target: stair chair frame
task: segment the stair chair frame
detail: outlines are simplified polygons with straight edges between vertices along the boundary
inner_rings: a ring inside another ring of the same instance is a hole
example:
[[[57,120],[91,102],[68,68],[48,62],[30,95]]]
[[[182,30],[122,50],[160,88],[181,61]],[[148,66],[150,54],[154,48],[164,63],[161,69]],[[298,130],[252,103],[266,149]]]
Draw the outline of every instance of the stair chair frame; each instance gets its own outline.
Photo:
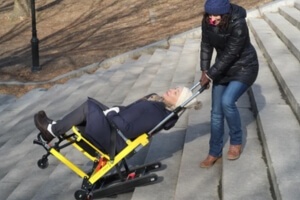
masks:
[[[105,153],[95,146],[82,135],[77,127],[73,126],[71,134],[65,134],[59,137],[57,142],[55,142],[53,146],[40,140],[40,136],[32,142],[35,144],[41,145],[47,152],[37,163],[40,168],[47,168],[48,164],[48,156],[52,155],[65,165],[76,174],[83,179],[81,189],[76,191],[74,195],[77,200],[86,200],[94,197],[97,198],[106,197],[129,191],[133,191],[135,187],[154,183],[158,180],[158,176],[154,173],[148,173],[153,170],[157,170],[161,168],[161,163],[159,162],[152,163],[130,169],[127,164],[126,160],[145,146],[148,145],[153,134],[169,120],[176,115],[185,111],[184,106],[205,90],[207,86],[203,86],[187,100],[179,106],[162,121],[148,133],[144,133],[132,141],[128,139],[117,129],[117,133],[126,141],[127,146],[116,155],[111,156]],[[70,160],[59,151],[71,145],[94,163],[91,171],[87,173],[81,168]],[[79,143],[81,142],[88,146],[89,151],[83,147]],[[190,89],[193,90],[201,84],[199,82]],[[108,174],[115,169],[116,173]],[[61,143],[66,142],[65,145]]]

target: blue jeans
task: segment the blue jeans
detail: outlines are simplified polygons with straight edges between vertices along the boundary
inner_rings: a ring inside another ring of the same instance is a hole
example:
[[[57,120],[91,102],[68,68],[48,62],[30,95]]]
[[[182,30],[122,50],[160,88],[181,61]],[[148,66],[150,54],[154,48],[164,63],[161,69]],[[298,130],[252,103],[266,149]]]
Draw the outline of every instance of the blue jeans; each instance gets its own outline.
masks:
[[[224,120],[225,118],[229,128],[230,144],[233,145],[237,145],[242,144],[242,137],[243,133],[242,132],[240,115],[236,103],[237,101],[243,93],[247,90],[249,86],[241,82],[237,81],[233,81],[226,85],[213,85],[212,90],[212,99],[211,122],[211,137],[209,142],[210,146],[209,155],[216,157],[222,156],[223,143],[224,135]]]

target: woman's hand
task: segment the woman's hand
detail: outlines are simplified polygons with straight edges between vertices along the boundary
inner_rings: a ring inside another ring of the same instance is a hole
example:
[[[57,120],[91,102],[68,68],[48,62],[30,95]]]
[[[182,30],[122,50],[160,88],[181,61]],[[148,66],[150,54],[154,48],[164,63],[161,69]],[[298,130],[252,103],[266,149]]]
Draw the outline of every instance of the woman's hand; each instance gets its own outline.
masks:
[[[206,89],[208,89],[210,86],[210,81],[211,81],[208,77],[206,73],[206,71],[202,71],[201,77],[200,80],[200,85],[203,86],[207,85]]]

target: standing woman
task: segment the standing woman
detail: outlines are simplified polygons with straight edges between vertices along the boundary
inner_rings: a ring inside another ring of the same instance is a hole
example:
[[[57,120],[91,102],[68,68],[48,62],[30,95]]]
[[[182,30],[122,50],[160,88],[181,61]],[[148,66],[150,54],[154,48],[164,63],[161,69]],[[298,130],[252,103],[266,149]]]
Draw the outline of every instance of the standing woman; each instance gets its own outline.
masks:
[[[248,27],[246,21],[246,10],[238,5],[232,4],[227,0],[207,0],[205,3],[205,11],[202,23],[202,35],[200,59],[200,63],[202,74],[200,80],[201,85],[209,85],[212,81],[212,98],[211,121],[211,135],[209,143],[209,153],[206,159],[200,163],[200,167],[205,168],[211,167],[222,155],[224,132],[224,120],[225,118],[229,128],[230,146],[227,155],[227,159],[232,160],[238,159],[242,151],[242,132],[240,115],[236,103],[243,93],[253,84],[257,77],[259,65],[256,52],[250,41]],[[211,65],[211,60],[214,48],[217,53],[214,64]]]

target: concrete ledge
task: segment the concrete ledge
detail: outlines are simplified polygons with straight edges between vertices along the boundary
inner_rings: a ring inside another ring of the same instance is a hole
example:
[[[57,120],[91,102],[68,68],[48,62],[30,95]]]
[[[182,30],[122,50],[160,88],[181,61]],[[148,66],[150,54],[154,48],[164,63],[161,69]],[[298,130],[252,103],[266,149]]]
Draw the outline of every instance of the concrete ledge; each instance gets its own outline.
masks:
[[[264,12],[277,12],[279,8],[279,7],[286,6],[294,6],[295,2],[295,0],[278,0],[269,3],[262,6],[260,6],[256,9],[252,9],[247,12],[247,17],[260,17],[262,16]]]

